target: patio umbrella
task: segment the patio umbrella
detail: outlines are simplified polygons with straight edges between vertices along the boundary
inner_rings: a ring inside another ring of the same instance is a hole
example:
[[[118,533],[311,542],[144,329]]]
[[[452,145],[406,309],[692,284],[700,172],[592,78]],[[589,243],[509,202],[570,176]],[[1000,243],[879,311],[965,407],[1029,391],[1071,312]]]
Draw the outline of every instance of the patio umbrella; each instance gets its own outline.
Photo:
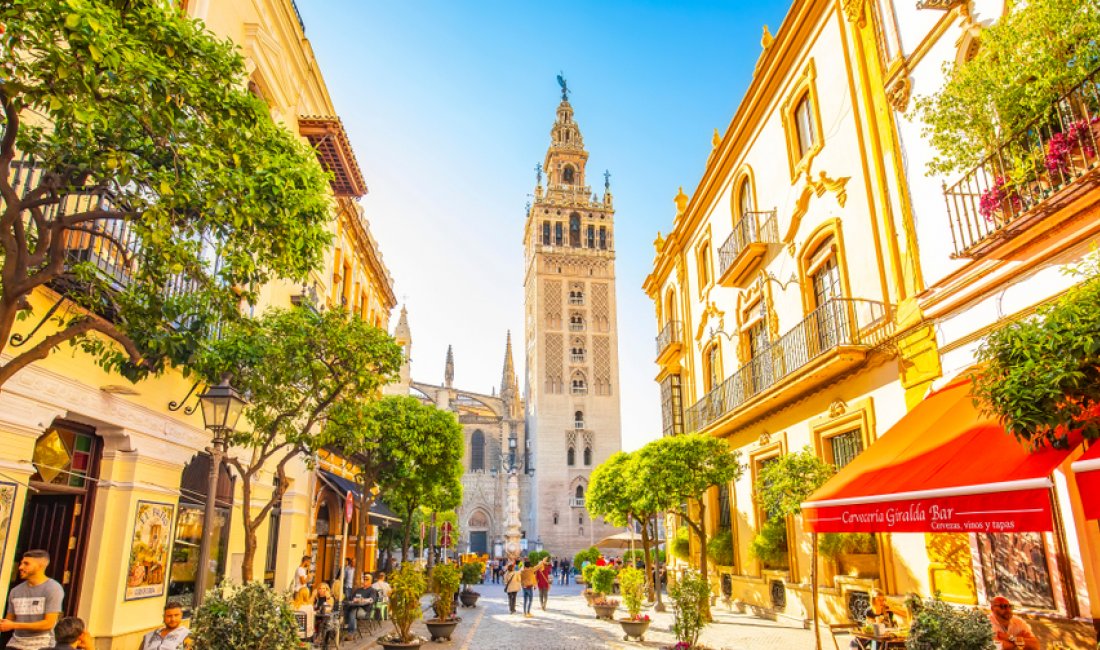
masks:
[[[627,531],[608,536],[596,542],[594,545],[599,548],[630,548],[632,544],[641,544],[641,535],[630,531]],[[652,547],[655,547],[665,540],[651,540]]]

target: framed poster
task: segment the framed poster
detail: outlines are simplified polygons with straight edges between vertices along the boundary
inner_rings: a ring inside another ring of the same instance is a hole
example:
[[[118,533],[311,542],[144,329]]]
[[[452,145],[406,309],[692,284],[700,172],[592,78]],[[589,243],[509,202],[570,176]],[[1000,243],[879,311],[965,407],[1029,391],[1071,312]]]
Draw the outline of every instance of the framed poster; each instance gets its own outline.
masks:
[[[172,524],[174,519],[175,505],[145,501],[138,501],[133,532],[124,600],[132,600],[164,596],[171,540]]]
[[[10,482],[0,482],[0,567],[4,567],[5,554],[11,522],[13,518],[13,512],[17,488],[17,484]]]

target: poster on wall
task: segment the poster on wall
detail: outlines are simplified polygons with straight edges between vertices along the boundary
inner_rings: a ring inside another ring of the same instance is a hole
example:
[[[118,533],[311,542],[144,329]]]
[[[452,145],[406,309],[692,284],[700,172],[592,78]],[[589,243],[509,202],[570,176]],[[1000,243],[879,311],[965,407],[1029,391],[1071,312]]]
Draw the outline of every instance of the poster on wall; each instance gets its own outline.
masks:
[[[0,567],[3,567],[6,559],[5,554],[15,501],[17,486],[15,483],[7,482],[0,482]]]
[[[125,596],[125,600],[132,600],[163,596],[165,592],[166,569],[168,565],[172,525],[175,508],[174,504],[138,501],[129,560]]]

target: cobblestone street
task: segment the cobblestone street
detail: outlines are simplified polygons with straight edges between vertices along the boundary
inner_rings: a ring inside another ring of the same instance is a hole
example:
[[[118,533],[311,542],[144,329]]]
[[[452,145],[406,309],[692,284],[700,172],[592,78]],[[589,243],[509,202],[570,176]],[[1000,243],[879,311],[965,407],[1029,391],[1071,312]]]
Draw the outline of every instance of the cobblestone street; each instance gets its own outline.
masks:
[[[515,650],[524,649],[555,650],[658,648],[676,642],[671,630],[672,617],[670,612],[659,614],[647,611],[654,620],[642,643],[623,641],[621,628],[617,623],[597,620],[581,596],[579,585],[553,587],[546,612],[538,609],[537,596],[532,618],[509,614],[502,585],[486,584],[478,588],[482,595],[475,609],[460,609],[459,614],[463,619],[450,643],[426,644],[425,648],[452,648],[456,650]],[[797,650],[813,648],[812,634],[787,622],[775,622],[744,615],[734,614],[715,608],[715,622],[706,628],[701,642],[716,650],[780,649]],[[381,647],[373,641],[344,644],[344,649],[365,650]],[[427,630],[422,621],[413,626],[417,634],[428,637]],[[387,624],[382,633],[389,633],[393,628]],[[832,647],[832,640],[826,640],[823,647]],[[618,615],[623,616],[626,612],[620,609]]]

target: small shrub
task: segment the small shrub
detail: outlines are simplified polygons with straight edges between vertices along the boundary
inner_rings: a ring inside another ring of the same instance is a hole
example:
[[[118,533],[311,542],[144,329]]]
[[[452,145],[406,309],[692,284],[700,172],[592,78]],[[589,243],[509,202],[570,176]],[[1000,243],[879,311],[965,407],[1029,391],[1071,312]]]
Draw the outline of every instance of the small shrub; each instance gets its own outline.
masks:
[[[455,595],[458,591],[461,577],[461,572],[457,565],[450,563],[443,563],[434,565],[431,575],[432,590],[435,594],[435,600],[433,604],[437,617],[441,620],[447,620],[451,617]]]
[[[410,631],[412,622],[422,617],[420,599],[424,594],[426,587],[424,574],[412,561],[403,564],[399,570],[391,576],[389,581],[392,589],[389,600],[390,615],[396,632],[391,638],[398,642],[407,643],[411,642],[414,638]]]
[[[669,592],[674,604],[674,616],[673,631],[679,643],[686,644],[687,649],[694,647],[705,624],[710,595],[710,585],[697,571],[689,570],[670,588]]]
[[[466,586],[465,591],[470,591],[469,586],[474,584],[478,584],[483,580],[485,569],[485,563],[478,561],[471,561],[463,564],[461,571],[461,583]]]
[[[623,558],[624,562],[629,562],[635,560],[639,560],[644,561],[645,554],[640,548],[632,551],[627,551],[623,553]],[[664,550],[658,549],[650,549],[650,555],[651,561],[662,562],[662,563],[666,561],[666,554]]]
[[[750,552],[752,556],[769,566],[783,566],[787,561],[787,534],[785,520],[770,520],[765,523],[753,540],[750,546]]]
[[[708,557],[718,565],[723,566],[731,566],[734,560],[733,541],[731,531],[727,529],[718,532],[707,542],[707,551]]]
[[[954,650],[985,650],[993,646],[993,634],[988,615],[976,609],[955,607],[936,598],[922,601],[919,597],[912,596],[906,600],[906,606],[913,616],[908,638],[905,646],[907,650],[938,650],[942,648],[950,648]]]
[[[589,549],[579,552],[574,556],[573,561],[574,568],[579,571],[583,570],[584,562],[595,563],[600,558],[600,551],[595,547],[590,547]]]
[[[599,567],[593,563],[584,566],[582,570],[582,577],[585,583],[591,588],[592,584],[592,575],[594,571]]]
[[[818,550],[822,556],[835,561],[841,554],[868,554],[877,552],[877,542],[875,536],[870,533],[823,533],[818,540]]]
[[[690,550],[689,532],[687,526],[681,526],[676,531],[671,543],[671,551],[673,556],[682,560],[690,560]]]
[[[196,650],[223,650],[228,647],[240,650],[292,650],[298,648],[297,626],[293,612],[286,598],[261,583],[251,582],[244,585],[238,585],[225,582],[208,592],[201,607],[196,611],[191,627],[191,638]]]
[[[550,553],[547,551],[532,551],[527,555],[526,565],[533,567],[537,565],[542,559],[550,557]]]
[[[617,572],[614,568],[607,566],[596,566],[591,574],[592,582],[592,588],[596,593],[605,595],[611,593]]]
[[[637,619],[640,613],[644,596],[644,591],[646,579],[643,571],[633,567],[627,566],[619,571],[620,591],[623,602],[632,620]]]

